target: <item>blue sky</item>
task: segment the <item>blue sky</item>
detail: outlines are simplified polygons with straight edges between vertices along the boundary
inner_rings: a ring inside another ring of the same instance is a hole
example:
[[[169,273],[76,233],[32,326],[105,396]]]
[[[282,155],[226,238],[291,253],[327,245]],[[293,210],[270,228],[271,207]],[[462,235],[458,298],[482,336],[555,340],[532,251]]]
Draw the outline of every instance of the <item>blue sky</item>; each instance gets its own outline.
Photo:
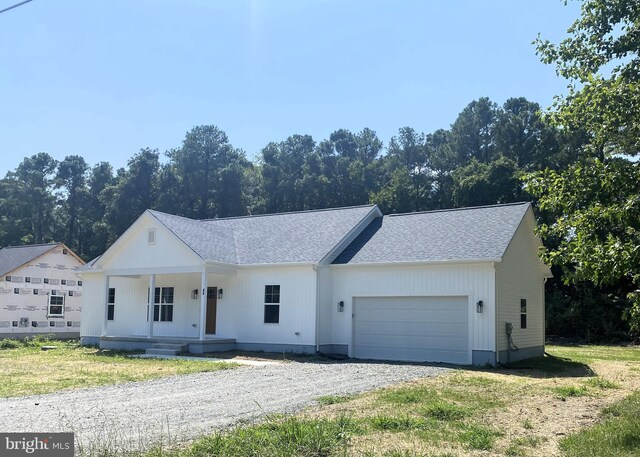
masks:
[[[223,1],[203,0],[37,0],[0,15],[0,176],[15,168],[24,157],[44,150],[59,160],[70,154],[80,154],[92,165],[105,159],[118,168],[143,146],[165,150],[180,145],[185,133],[194,125],[215,124],[227,133],[233,146],[243,148],[251,159],[270,141],[279,141],[294,133],[311,134],[318,142],[340,127],[356,131],[369,126],[386,142],[405,125],[426,132],[448,127],[467,103],[484,95],[501,104],[509,97],[524,96],[548,108],[554,95],[565,92],[566,82],[555,75],[554,67],[540,64],[531,41],[539,34],[557,42],[580,12],[578,1],[565,6],[561,0],[468,0],[432,1],[321,0]],[[18,1],[0,0],[0,9]]]

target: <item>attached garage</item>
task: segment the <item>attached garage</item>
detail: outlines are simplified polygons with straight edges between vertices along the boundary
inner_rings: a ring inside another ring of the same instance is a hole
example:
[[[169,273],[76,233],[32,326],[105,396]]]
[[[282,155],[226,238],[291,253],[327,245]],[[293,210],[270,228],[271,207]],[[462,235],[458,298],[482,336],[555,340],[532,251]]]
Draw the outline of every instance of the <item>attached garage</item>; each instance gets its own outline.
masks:
[[[353,328],[353,357],[363,359],[411,361],[416,362],[445,362],[459,364],[470,364],[468,312],[468,296],[422,297],[362,297],[354,299]]]

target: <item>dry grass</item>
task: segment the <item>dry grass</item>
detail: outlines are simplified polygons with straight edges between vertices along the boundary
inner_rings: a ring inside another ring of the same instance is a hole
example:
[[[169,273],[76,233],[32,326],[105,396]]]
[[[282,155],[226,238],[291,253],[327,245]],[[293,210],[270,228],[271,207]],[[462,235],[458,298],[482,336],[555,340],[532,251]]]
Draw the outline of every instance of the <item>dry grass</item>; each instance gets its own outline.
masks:
[[[524,362],[509,369],[481,370],[458,370],[448,375],[411,382],[367,393],[344,403],[325,405],[305,412],[304,417],[332,419],[346,415],[355,419],[364,426],[364,431],[352,437],[349,452],[351,456],[480,456],[513,456],[562,455],[560,444],[563,438],[598,423],[602,409],[640,389],[640,348],[594,346],[580,347],[547,347],[552,357]]]
[[[177,360],[161,360],[128,358],[125,353],[110,351],[102,351],[96,348],[79,346],[78,341],[55,341],[38,340],[25,344],[21,344],[14,348],[0,350],[0,397],[9,397],[47,393],[65,389],[113,384],[131,381],[140,381],[173,375],[233,368],[235,364]],[[41,351],[41,345],[55,345],[57,349]]]

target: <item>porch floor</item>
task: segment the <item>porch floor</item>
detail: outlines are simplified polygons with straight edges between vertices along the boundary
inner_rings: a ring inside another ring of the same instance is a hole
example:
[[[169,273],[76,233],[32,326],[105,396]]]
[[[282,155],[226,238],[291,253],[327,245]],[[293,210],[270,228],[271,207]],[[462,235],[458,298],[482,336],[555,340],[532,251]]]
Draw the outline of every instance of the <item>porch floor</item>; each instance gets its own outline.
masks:
[[[185,347],[189,353],[197,354],[201,354],[209,352],[223,352],[236,349],[236,340],[232,338],[223,338],[212,335],[207,335],[204,340],[193,337],[173,337],[155,336],[150,338],[145,336],[103,336],[99,338],[99,347],[102,349],[127,350],[146,350],[152,348],[156,345],[166,344],[171,345],[180,345]]]

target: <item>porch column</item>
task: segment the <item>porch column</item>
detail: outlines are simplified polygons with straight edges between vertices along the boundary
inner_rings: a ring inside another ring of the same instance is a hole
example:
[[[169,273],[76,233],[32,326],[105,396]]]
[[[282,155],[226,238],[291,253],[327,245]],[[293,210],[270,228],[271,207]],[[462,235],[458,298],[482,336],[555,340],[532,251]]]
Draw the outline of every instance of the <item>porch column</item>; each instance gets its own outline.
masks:
[[[155,274],[151,274],[149,280],[149,297],[148,320],[148,338],[152,338],[153,336],[154,309],[155,303],[155,278],[156,280]]]
[[[110,276],[105,274],[105,278],[104,285],[105,283],[104,294],[104,301],[103,320],[102,327],[101,336],[107,336],[108,311],[108,307],[109,303],[108,303],[110,283]]]
[[[199,339],[204,341],[206,329],[206,318],[207,298],[208,280],[206,271],[206,267],[201,274],[201,299],[200,308],[199,331]]]

